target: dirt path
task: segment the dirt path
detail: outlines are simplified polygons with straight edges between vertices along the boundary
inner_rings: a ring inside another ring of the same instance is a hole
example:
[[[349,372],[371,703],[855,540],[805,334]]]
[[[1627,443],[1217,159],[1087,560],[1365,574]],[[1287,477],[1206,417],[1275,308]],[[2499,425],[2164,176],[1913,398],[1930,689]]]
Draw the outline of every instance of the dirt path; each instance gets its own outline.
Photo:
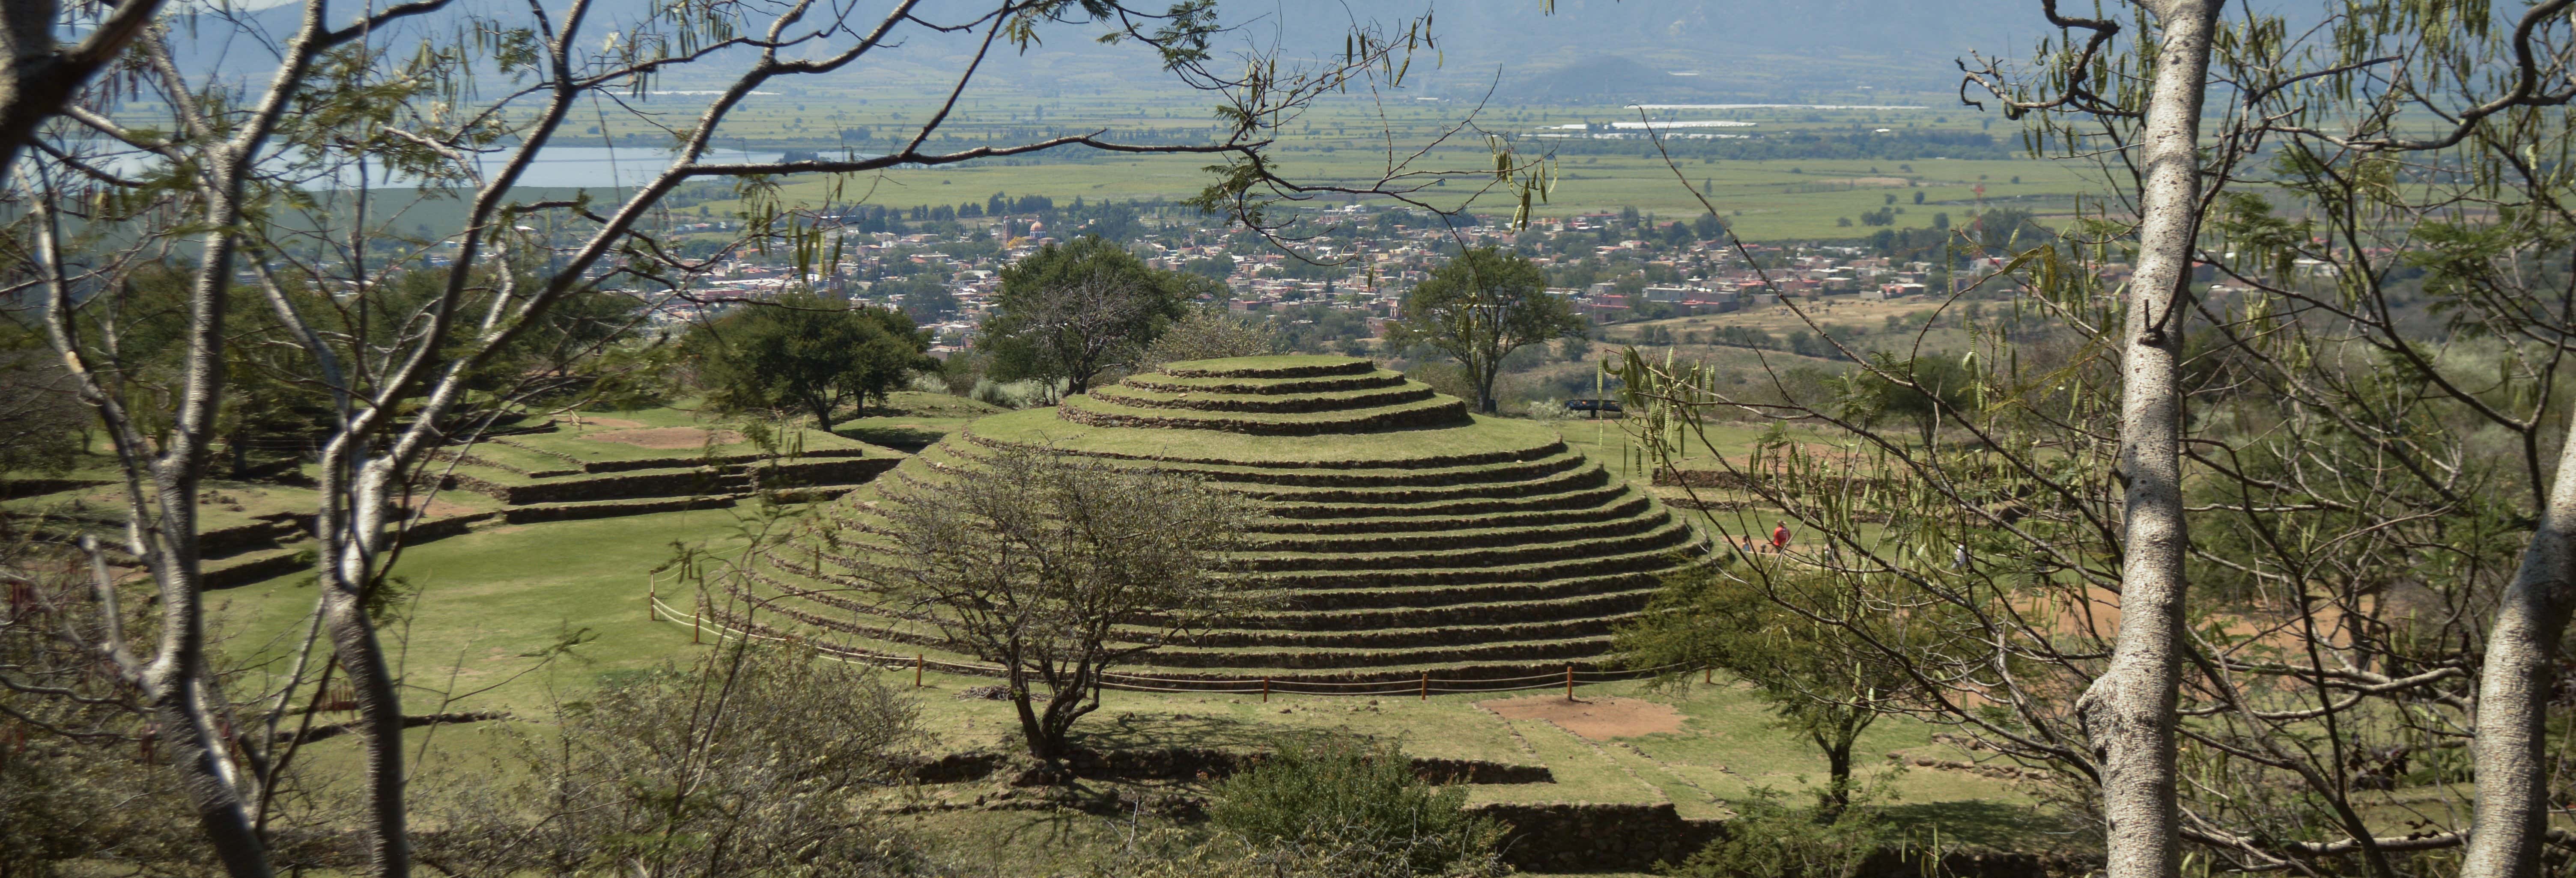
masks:
[[[1511,699],[1488,700],[1476,704],[1507,718],[1545,720],[1575,735],[1594,741],[1681,731],[1683,715],[1671,706],[1644,700],[1599,695],[1570,702],[1563,695],[1543,695]]]

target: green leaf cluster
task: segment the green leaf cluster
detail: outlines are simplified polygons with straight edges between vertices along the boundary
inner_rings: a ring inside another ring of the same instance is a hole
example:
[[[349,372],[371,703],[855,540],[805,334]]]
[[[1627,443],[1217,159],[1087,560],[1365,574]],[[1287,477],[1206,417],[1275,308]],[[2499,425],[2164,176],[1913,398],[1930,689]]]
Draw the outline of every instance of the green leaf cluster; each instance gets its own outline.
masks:
[[[890,392],[905,385],[913,371],[937,370],[938,362],[927,355],[929,336],[898,311],[875,306],[854,306],[800,293],[737,308],[722,318],[694,329],[682,345],[713,408],[738,411],[802,409],[813,414],[820,429],[829,430],[841,405],[855,405],[862,414],[868,397],[883,401]]]

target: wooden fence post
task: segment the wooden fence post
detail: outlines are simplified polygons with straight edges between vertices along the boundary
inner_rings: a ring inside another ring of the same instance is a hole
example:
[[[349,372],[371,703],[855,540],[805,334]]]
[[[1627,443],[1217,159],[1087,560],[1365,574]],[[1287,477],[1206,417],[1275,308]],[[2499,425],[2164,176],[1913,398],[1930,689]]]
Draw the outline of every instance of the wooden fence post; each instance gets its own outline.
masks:
[[[916,672],[914,688],[921,688],[923,685],[923,673],[925,661],[924,655],[916,653]]]
[[[1574,701],[1574,665],[1568,664],[1565,669],[1565,687],[1567,700]]]
[[[1428,671],[1421,672],[1420,687],[1420,699],[1427,702],[1428,694]]]
[[[1265,676],[1262,680],[1261,698],[1263,703],[1267,703],[1270,697],[1272,678]]]
[[[655,606],[658,596],[657,585],[648,583],[648,600],[647,604],[648,616],[648,622],[658,621]]]

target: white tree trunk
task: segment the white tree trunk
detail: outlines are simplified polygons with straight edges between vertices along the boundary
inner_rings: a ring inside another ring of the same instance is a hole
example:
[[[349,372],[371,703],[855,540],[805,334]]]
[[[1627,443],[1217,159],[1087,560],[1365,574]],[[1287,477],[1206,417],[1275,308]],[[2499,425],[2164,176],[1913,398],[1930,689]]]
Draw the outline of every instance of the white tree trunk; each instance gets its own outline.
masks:
[[[2488,639],[2476,711],[2473,750],[2476,796],[2473,827],[2461,874],[2465,878],[2522,878],[2539,875],[2549,807],[2544,754],[2547,709],[2558,651],[2576,601],[2571,599],[2571,563],[2576,565],[2576,441],[2566,442],[2547,499],[2517,575],[2502,595]]]
[[[2137,158],[2142,170],[2140,252],[2127,303],[2119,467],[2125,485],[2121,619],[2112,660],[2078,703],[2078,712],[2098,759],[2107,845],[2108,878],[2173,878],[2179,871],[2175,722],[2178,670],[2185,651],[2183,636],[2185,530],[2179,449],[2181,411],[2177,373],[2181,314],[2176,307],[2190,271],[2198,204],[2197,138],[2217,0],[2169,0],[2149,5],[2158,17],[2160,46]]]

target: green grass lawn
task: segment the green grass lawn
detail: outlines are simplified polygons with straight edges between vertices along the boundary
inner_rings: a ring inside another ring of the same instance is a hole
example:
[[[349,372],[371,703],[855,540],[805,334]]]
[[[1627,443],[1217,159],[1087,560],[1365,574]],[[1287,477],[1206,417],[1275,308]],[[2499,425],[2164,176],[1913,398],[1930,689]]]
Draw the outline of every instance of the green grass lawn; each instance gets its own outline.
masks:
[[[696,543],[721,538],[738,522],[734,510],[708,510],[529,525],[496,526],[406,549],[393,570],[412,592],[399,622],[384,633],[414,691],[415,710],[435,692],[499,686],[454,709],[546,710],[549,686],[585,690],[603,673],[648,665],[679,656],[689,643],[689,630],[647,622],[644,601],[648,571],[672,556],[672,542]],[[244,661],[276,654],[299,639],[315,598],[308,575],[286,576],[214,594],[211,607],[223,623],[231,654]],[[530,656],[571,633],[587,631],[596,638],[547,665]]]

